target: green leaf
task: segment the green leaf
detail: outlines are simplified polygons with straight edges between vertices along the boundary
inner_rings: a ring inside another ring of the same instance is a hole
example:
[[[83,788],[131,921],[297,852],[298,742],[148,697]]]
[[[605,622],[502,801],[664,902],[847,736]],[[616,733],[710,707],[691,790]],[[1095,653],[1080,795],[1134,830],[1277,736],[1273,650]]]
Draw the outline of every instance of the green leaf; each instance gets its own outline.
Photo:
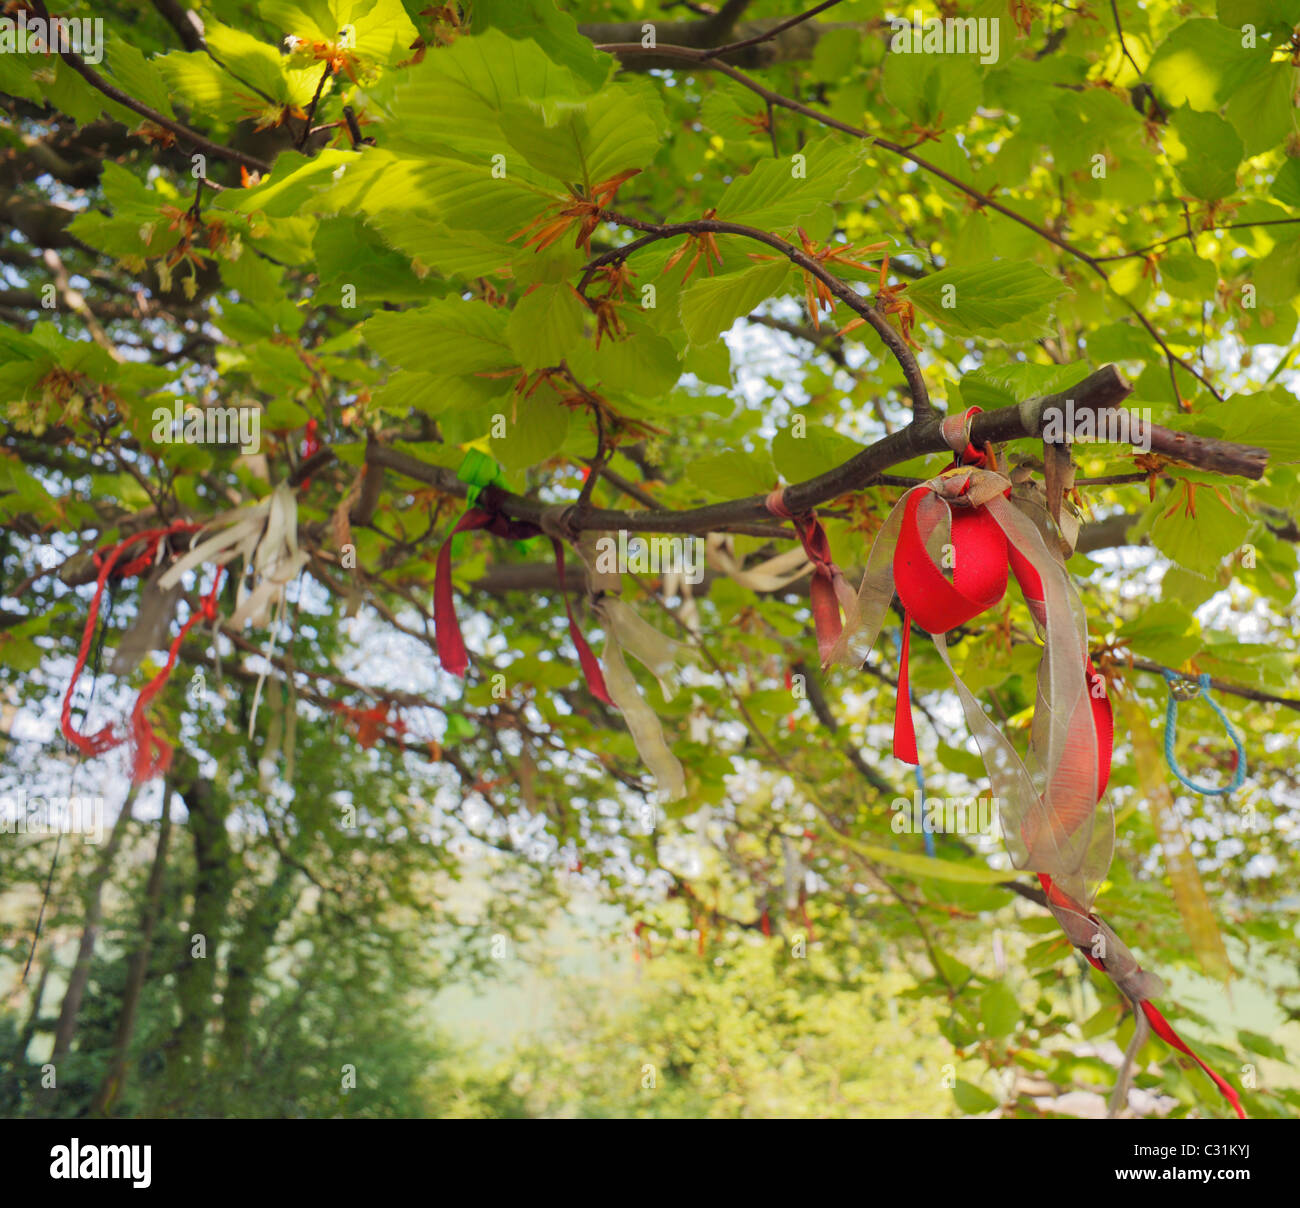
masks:
[[[0,91],[9,96],[34,102],[43,107],[44,99],[40,83],[25,55],[6,53],[0,55]]]
[[[580,183],[588,194],[595,185],[626,171],[645,168],[659,148],[664,122],[662,102],[637,86],[611,86],[591,98],[576,101],[562,98],[523,98],[504,105],[502,119],[506,142],[535,169],[565,184]]]
[[[1168,109],[1186,105],[1197,111],[1216,111],[1258,68],[1260,60],[1258,53],[1242,47],[1240,34],[1228,31],[1216,21],[1205,19],[1192,19],[1177,27],[1164,41],[1153,56],[1146,73],[1161,100]]]
[[[1159,261],[1160,278],[1172,295],[1194,301],[1201,301],[1212,297],[1217,280],[1217,273],[1214,264],[1186,250],[1180,250],[1166,256]]]
[[[1194,573],[1172,564],[1166,571],[1162,581],[1162,600],[1176,602],[1181,609],[1194,610],[1220,590],[1220,586],[1216,581]]]
[[[1283,204],[1293,209],[1300,208],[1300,159],[1288,158],[1278,170],[1273,182],[1272,191],[1274,197]]]
[[[1230,27],[1240,37],[1242,28],[1248,24],[1256,27],[1258,37],[1273,28],[1288,31],[1300,21],[1300,2],[1296,0],[1218,0],[1217,7],[1218,21]]]
[[[625,334],[617,338],[605,337],[598,349],[592,348],[589,356],[576,356],[573,363],[581,365],[580,376],[589,376],[594,385],[605,391],[649,399],[660,399],[671,391],[681,375],[681,367],[676,349],[670,341],[656,332],[643,317],[633,314],[624,318]]]
[[[282,151],[277,159],[275,172],[255,187],[226,193],[220,200],[221,207],[247,214],[262,212],[272,217],[293,217],[324,196],[327,190],[337,181],[339,174],[358,166],[359,157],[353,152],[327,148],[311,159],[295,151]]]
[[[573,16],[559,11],[553,0],[476,0],[472,11],[476,36],[498,28],[516,38],[525,39],[541,48],[550,59],[566,68],[588,88],[599,88],[608,81],[618,65],[613,56],[596,50],[592,40],[581,33]]]
[[[349,29],[354,45],[354,53],[363,65],[391,67],[411,57],[411,48],[419,34],[400,0],[260,0],[258,16],[286,35],[292,35],[308,42],[338,43],[341,30]]]
[[[1243,154],[1242,140],[1229,123],[1214,113],[1201,112],[1185,107],[1178,110],[1171,119],[1170,129],[1174,137],[1166,138],[1166,150],[1185,189],[1194,196],[1207,201],[1229,196],[1236,188],[1236,172]]]
[[[439,374],[471,374],[497,371],[517,367],[518,361],[507,340],[505,332],[508,314],[483,302],[444,299],[415,310],[381,313],[367,320],[364,326],[367,343],[394,367]]]
[[[567,437],[571,412],[552,397],[538,395],[531,398],[518,400],[516,417],[507,421],[505,437],[491,439],[492,454],[509,470],[522,470],[538,464],[559,450]]]
[[[1225,114],[1241,139],[1246,157],[1254,156],[1283,142],[1292,131],[1294,106],[1292,96],[1295,85],[1295,69],[1288,63],[1262,63],[1233,94],[1227,103]]]
[[[114,78],[123,90],[135,99],[168,116],[174,116],[168,84],[156,61],[147,60],[141,51],[129,42],[115,34],[110,37],[107,49],[107,58]]]
[[[985,1034],[994,1038],[1002,1038],[1010,1035],[1016,1030],[1021,1018],[1021,1009],[1016,997],[1004,983],[999,981],[992,984],[980,995],[979,1011]]]
[[[1029,362],[1013,363],[1004,365],[984,366],[965,375],[960,382],[962,400],[966,406],[978,406],[986,410],[1017,404],[1028,399],[1062,391],[1087,377],[1094,366],[1083,362],[1060,365],[1042,365]]]
[[[342,305],[345,287],[353,286],[352,305],[373,306],[382,300],[403,301],[428,299],[431,289],[416,276],[408,258],[385,246],[379,235],[353,215],[322,220],[318,227],[312,248],[319,278],[316,295],[320,300]],[[257,257],[241,256],[238,263],[247,260],[256,261]],[[261,291],[260,296],[273,295],[275,291]]]
[[[289,66],[288,60],[276,45],[263,41],[246,31],[215,22],[205,23],[204,38],[210,51],[228,69],[227,75],[262,91],[281,103],[302,107],[309,103],[319,82],[321,68],[297,68]],[[198,57],[209,58],[202,52],[194,52]],[[255,97],[248,97],[249,102],[256,103]],[[238,88],[241,93],[247,93],[247,88]]]
[[[813,140],[793,158],[769,156],[759,160],[749,172],[734,178],[717,202],[718,218],[776,230],[803,222],[827,204],[846,194],[863,162],[860,146],[827,137]]]
[[[961,864],[951,861],[898,851],[869,844],[853,843],[852,848],[874,861],[899,870],[917,878],[980,884],[995,884],[1007,881],[1009,874],[1004,870],[991,869],[977,864]]]
[[[505,327],[506,338],[518,364],[530,372],[543,367],[558,366],[583,338],[586,310],[570,284],[538,285],[516,304]]]
[[[1097,328],[1086,336],[1087,349],[1097,364],[1114,361],[1141,361],[1149,359],[1158,354],[1159,348],[1146,330],[1138,324],[1121,321]]]
[[[1164,554],[1186,568],[1207,577],[1212,577],[1223,558],[1239,549],[1249,532],[1251,521],[1239,508],[1231,510],[1213,489],[1202,488],[1195,491],[1195,517],[1189,514],[1186,503],[1186,485],[1176,482],[1172,491],[1156,500],[1138,526],[1140,532],[1149,530],[1153,544]]]
[[[1286,652],[1266,644],[1239,642],[1229,635],[1225,641],[1214,640],[1222,635],[1210,635],[1197,657],[1198,668],[1225,679],[1272,691],[1284,691],[1290,687],[1291,671]]]
[[[412,69],[397,90],[393,101],[393,134],[386,146],[427,158],[447,154],[482,164],[508,149],[501,118],[506,106],[523,99],[580,100],[584,89],[568,70],[552,61],[535,42],[516,40],[493,28],[471,38],[459,38]]]
[[[1160,603],[1146,605],[1138,614],[1120,627],[1117,636],[1137,654],[1169,666],[1179,666],[1200,648],[1201,642],[1190,612],[1180,603],[1163,599]]]
[[[763,101],[742,94],[736,96],[720,91],[712,91],[705,96],[699,110],[699,121],[704,128],[717,134],[730,143],[740,143],[765,140],[763,134],[751,120],[764,114]]]
[[[1239,1043],[1248,1050],[1262,1056],[1275,1060],[1285,1062],[1289,1060],[1288,1053],[1283,1046],[1267,1037],[1249,1030],[1239,1029],[1237,1035]]]
[[[882,86],[886,99],[916,125],[927,128],[957,129],[968,121],[982,101],[983,85],[979,71],[967,56],[892,53],[886,57],[882,80]]]
[[[779,290],[789,275],[789,264],[783,258],[727,275],[698,279],[681,293],[680,314],[683,326],[692,344],[704,344],[713,340],[728,330],[737,318],[748,313]]]
[[[1082,1037],[1086,1040],[1092,1040],[1111,1032],[1119,1021],[1121,1012],[1121,1008],[1117,1004],[1103,1006],[1081,1025],[1080,1029]]]
[[[694,459],[687,470],[687,478],[710,496],[726,499],[762,494],[771,490],[775,479],[775,473],[766,454],[752,454],[737,450],[730,450],[723,453]]]
[[[1277,388],[1270,391],[1229,397],[1221,402],[1217,400],[1200,405],[1197,415],[1196,431],[1223,439],[1264,448],[1269,451],[1271,463],[1281,462],[1290,463],[1300,462],[1300,405],[1285,389]]]
[[[848,460],[863,449],[862,445],[821,425],[809,426],[802,437],[796,437],[791,425],[779,429],[772,441],[772,455],[777,470],[787,483],[795,483],[811,479]]]
[[[954,1088],[954,1100],[961,1111],[969,1115],[978,1115],[986,1113],[999,1107],[999,1101],[975,1085],[962,1079],[957,1079]]]
[[[945,269],[908,285],[905,297],[947,329],[960,334],[1002,334],[1008,337],[1030,326],[1041,326],[1052,304],[1067,289],[1060,280],[1030,262],[990,261],[983,263]]]

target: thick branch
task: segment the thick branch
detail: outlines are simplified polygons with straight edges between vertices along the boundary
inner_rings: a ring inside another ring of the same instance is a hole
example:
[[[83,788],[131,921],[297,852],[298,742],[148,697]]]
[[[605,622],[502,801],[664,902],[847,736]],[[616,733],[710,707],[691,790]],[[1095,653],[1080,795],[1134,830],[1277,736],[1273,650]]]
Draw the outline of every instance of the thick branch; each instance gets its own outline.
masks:
[[[785,493],[785,504],[796,514],[807,512],[840,496],[868,487],[892,466],[924,454],[945,452],[948,448],[937,424],[913,424],[867,447],[845,463],[813,479],[788,487]],[[1065,392],[982,413],[972,419],[972,440],[978,445],[1040,437],[1047,416],[1072,404],[1075,413],[1119,407],[1132,389],[1114,366],[1105,366]],[[680,511],[661,509],[634,511],[591,509],[571,517],[574,531],[628,531],[689,534],[739,530],[739,526],[771,521],[762,495]],[[1267,460],[1266,450],[1172,432],[1151,426],[1152,448],[1179,445],[1175,456],[1193,465],[1251,478],[1260,478]],[[398,450],[376,445],[367,451],[367,464],[383,466],[463,498],[467,489],[451,469],[428,465]],[[554,511],[552,505],[489,487],[482,492],[483,503],[511,517],[541,525],[543,513]]]

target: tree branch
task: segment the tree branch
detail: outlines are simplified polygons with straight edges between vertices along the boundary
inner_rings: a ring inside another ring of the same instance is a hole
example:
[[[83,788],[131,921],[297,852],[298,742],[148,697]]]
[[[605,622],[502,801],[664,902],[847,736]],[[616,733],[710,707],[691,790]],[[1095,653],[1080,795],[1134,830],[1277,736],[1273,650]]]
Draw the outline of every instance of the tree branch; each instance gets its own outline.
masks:
[[[833,274],[819,261],[794,245],[762,229],[714,219],[699,219],[681,223],[659,224],[643,222],[612,211],[604,211],[606,221],[647,233],[645,238],[601,254],[587,264],[578,287],[579,294],[583,292],[595,271],[605,265],[620,261],[649,242],[685,235],[716,233],[739,235],[769,246],[825,285],[829,291],[873,327],[902,369],[910,391],[916,418],[933,417],[935,413],[918,361],[907,342],[869,298],[859,294],[849,285]]]
[[[270,173],[271,165],[253,156],[210,140],[193,130],[138,101],[112,84],[86,63],[78,53],[65,51],[59,56],[92,86],[104,96],[191,143],[196,149],[214,157],[239,164],[262,173]],[[48,20],[48,13],[43,3],[38,3],[37,7],[41,15]]]
[[[874,484],[888,468],[924,454],[949,451],[938,424],[916,423],[887,436],[827,473],[786,488],[785,503],[795,515],[807,512],[838,497]],[[1075,413],[1119,407],[1132,389],[1114,366],[1106,366],[1066,391],[979,414],[973,418],[971,436],[975,445],[1039,438],[1050,413],[1072,405]],[[648,509],[636,512],[594,508],[572,518],[575,531],[627,531],[688,534],[736,530],[771,520],[762,495],[684,510]],[[1255,479],[1261,477],[1269,455],[1263,449],[1167,431],[1150,425],[1151,447],[1177,447],[1173,455],[1192,465]],[[467,488],[450,468],[429,465],[396,449],[374,444],[367,452],[367,463],[383,466],[463,499]],[[521,497],[491,486],[482,491],[483,504],[510,517],[541,526],[542,516],[554,506],[541,500]],[[771,524],[765,524],[762,535],[773,535]],[[793,537],[787,530],[778,530],[781,536]]]
[[[771,18],[744,22],[744,30],[753,32],[739,41],[723,45],[736,29],[751,0],[728,0],[716,13],[694,21],[637,21],[580,23],[579,32],[605,50],[601,43],[616,43],[621,47],[615,52],[624,70],[647,71],[658,65],[652,48],[644,47],[641,41],[647,24],[654,27],[656,40],[708,52],[710,58],[701,65],[710,68],[716,60],[752,68],[810,57],[823,34],[837,28],[867,29],[874,23],[856,22],[823,25],[811,22],[811,18],[840,1],[831,0],[793,18]]]
[[[1111,285],[1106,271],[1099,260],[1054,232],[1043,227],[919,156],[911,149],[839,120],[766,87],[737,69],[710,57],[710,50],[663,44],[647,49],[634,45],[605,44],[596,48],[614,53],[641,49],[642,53],[680,59],[712,67],[733,79],[771,104],[799,113],[825,126],[848,134],[907,160],[970,197],[1024,227],[1083,263],[1105,283],[1106,287],[1139,321],[1163,351],[1170,368],[1175,396],[1178,392],[1173,366],[1180,366],[1204,385],[1220,402],[1223,397],[1202,373],[1174,352],[1140,308]]]
[[[1279,704],[1289,709],[1300,712],[1300,699],[1280,696],[1241,686],[1231,682],[1212,677],[1209,685],[1216,690],[1231,695],[1258,702]],[[1176,668],[1168,668],[1160,664],[1140,659],[1125,660],[1124,665],[1137,670],[1163,675],[1166,670],[1181,674]]]
[[[775,39],[785,31],[810,20],[820,13],[838,5],[843,0],[823,0],[823,2],[789,19],[782,21],[761,33],[739,41],[713,48],[707,52],[711,58],[725,58],[743,50],[757,46]]]

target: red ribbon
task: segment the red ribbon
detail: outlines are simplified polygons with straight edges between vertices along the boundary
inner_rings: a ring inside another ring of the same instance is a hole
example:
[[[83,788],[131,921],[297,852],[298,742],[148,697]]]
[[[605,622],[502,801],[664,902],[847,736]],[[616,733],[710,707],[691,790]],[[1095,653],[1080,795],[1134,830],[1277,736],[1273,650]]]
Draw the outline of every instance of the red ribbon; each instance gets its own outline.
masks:
[[[918,761],[908,685],[911,620],[930,633],[946,632],[994,606],[1004,596],[1009,570],[1017,580],[1029,608],[1041,625],[1046,620],[1046,600],[1041,578],[1028,559],[1017,550],[985,507],[952,509],[950,542],[954,553],[951,580],[932,562],[916,517],[924,491],[914,488],[906,503],[894,561],[895,587],[904,606],[904,629],[895,717],[894,755],[901,760],[915,765]],[[1086,663],[1086,681],[1098,743],[1097,798],[1098,802],[1108,786],[1113,754],[1114,726],[1112,708],[1105,691],[1095,690],[1103,681],[1089,658]],[[1149,999],[1139,1003],[1154,1031],[1168,1044],[1193,1059],[1215,1083],[1240,1118],[1246,1118],[1236,1091],[1186,1044]],[[1096,916],[1055,885],[1049,874],[1039,873],[1039,881],[1052,904],[1096,922]],[[1066,833],[1073,833],[1087,818],[1058,817],[1055,821]],[[1080,949],[1093,966],[1105,973],[1105,964],[1086,949]]]
[[[498,512],[490,512],[481,508],[469,508],[460,519],[440,548],[436,565],[434,597],[435,642],[442,668],[463,679],[468,665],[468,657],[455,610],[451,579],[451,541],[456,534],[480,529],[506,539],[525,540],[542,534],[542,530],[530,522],[511,519]],[[566,589],[564,548],[559,538],[550,537],[555,556],[560,590],[564,600],[569,629],[589,689],[602,703],[611,704],[599,663],[579,629]]]
[[[1151,1000],[1143,1000],[1139,1005],[1154,1030],[1167,1044],[1191,1058],[1208,1075],[1231,1105],[1238,1118],[1243,1119],[1247,1117],[1236,1090],[1192,1050],[1180,1037]],[[1094,922],[1098,921],[1093,913],[1085,910],[1068,895],[1055,886],[1050,876],[1038,873],[1040,882],[1050,901],[1067,910],[1087,917]],[[1106,973],[1104,963],[1085,948],[1079,948],[1082,953],[1094,967]],[[1109,743],[1105,755],[1107,766],[1110,760]]]
[[[367,710],[340,702],[333,703],[332,707],[338,712],[342,713],[355,728],[358,743],[364,750],[373,747],[379,741],[381,729],[386,728],[398,736],[406,731],[406,723],[399,717],[389,720],[389,702],[384,701]]]
[[[318,430],[318,421],[314,417],[306,423],[304,437],[300,449],[300,456],[304,462],[320,450],[321,444],[317,434]],[[298,489],[305,492],[310,486],[312,478],[306,477],[299,485]]]
[[[1000,527],[984,507],[952,510],[950,540],[954,556],[951,580],[930,559],[916,516],[925,491],[917,487],[907,499],[894,560],[895,588],[904,607],[903,638],[895,715],[894,754],[899,760],[915,765],[918,761],[909,690],[910,629],[913,619],[928,633],[944,633],[970,620],[996,604],[1006,592],[1009,542]]]
[[[827,535],[820,521],[812,511],[798,517],[785,505],[783,489],[778,488],[766,498],[766,508],[773,516],[791,521],[814,571],[810,587],[810,600],[820,658],[825,664],[842,631],[839,600],[841,595],[848,597],[851,593],[841,571],[834,562]]]
[[[117,733],[110,722],[93,735],[83,735],[73,728],[71,716],[72,700],[76,685],[85,666],[94,634],[103,592],[110,577],[120,580],[138,575],[154,562],[160,543],[174,534],[196,531],[200,526],[192,522],[177,521],[167,527],[146,531],[127,538],[107,552],[97,551],[94,556],[99,572],[74,670],[64,697],[61,715],[61,731],[64,737],[84,755],[94,757],[126,742],[129,735]],[[141,783],[165,771],[171,765],[172,747],[154,732],[145,710],[167,681],[176,662],[182,642],[199,618],[215,619],[217,598],[223,571],[218,570],[211,589],[174,637],[165,666],[140,692],[131,713],[130,737],[133,745],[132,780]],[[119,566],[119,562],[126,550],[142,540],[146,548],[137,556]]]

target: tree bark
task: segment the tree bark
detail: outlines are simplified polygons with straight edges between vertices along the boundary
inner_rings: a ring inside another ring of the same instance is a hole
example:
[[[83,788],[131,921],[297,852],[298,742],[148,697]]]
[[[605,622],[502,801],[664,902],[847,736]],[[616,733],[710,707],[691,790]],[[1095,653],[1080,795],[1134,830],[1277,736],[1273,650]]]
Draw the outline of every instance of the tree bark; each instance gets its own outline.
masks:
[[[139,943],[129,960],[119,1016],[113,1040],[110,1063],[90,1107],[91,1116],[108,1115],[120,1094],[125,1081],[127,1066],[127,1056],[134,1033],[139,1003],[150,959],[153,935],[160,915],[167,854],[172,830],[170,802],[172,788],[169,783],[164,789],[161,821],[154,857],[147,882],[145,899],[141,914]]]
[[[177,971],[176,992],[181,1018],[166,1046],[168,1095],[173,1103],[184,1099],[201,1069],[206,1031],[213,1012],[217,957],[233,882],[230,841],[225,826],[228,803],[218,793],[213,782],[201,778],[195,765],[190,775],[177,787],[187,807],[196,863],[190,933],[185,939],[186,949]],[[202,957],[193,956],[193,936],[203,936],[206,948]]]
[[[113,864],[131,818],[139,786],[131,784],[109,836],[88,880],[84,903],[84,921],[77,955],[62,1002],[51,1058],[55,1063],[70,1050],[75,1035],[80,1008],[89,979],[91,964],[102,919],[104,887],[111,873]]]
[[[226,979],[223,996],[221,1049],[224,1061],[232,1071],[241,1068],[247,1059],[253,995],[279,925],[291,910],[294,898],[290,891],[296,870],[281,859],[271,882],[263,890],[246,915],[238,937],[233,943],[226,962]]]

